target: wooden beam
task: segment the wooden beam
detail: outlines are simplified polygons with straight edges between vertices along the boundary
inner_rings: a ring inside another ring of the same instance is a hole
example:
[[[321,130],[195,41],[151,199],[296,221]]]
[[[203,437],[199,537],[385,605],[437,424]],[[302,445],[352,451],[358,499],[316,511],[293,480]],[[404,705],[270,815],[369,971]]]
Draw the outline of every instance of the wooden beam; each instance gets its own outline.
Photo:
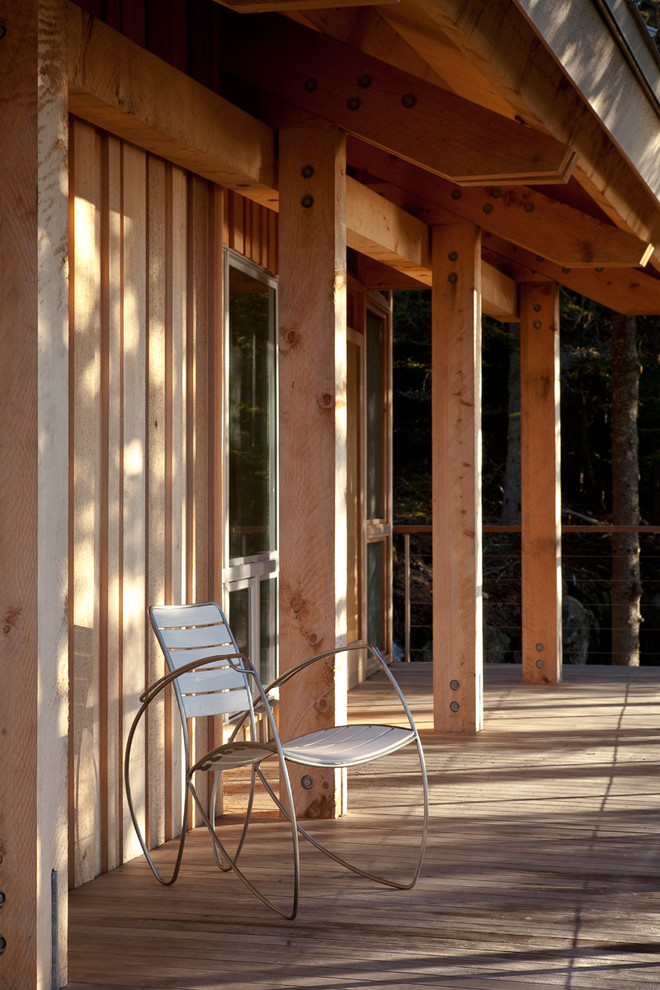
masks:
[[[383,197],[348,176],[346,182],[346,198],[347,244],[362,254],[414,280],[413,286],[425,285],[430,287],[432,279],[429,245],[429,229],[424,223]],[[482,310],[488,315],[500,320],[516,320],[518,311],[517,290],[516,283],[490,264],[482,262]],[[400,288],[411,287],[409,282],[400,283],[394,275],[388,276],[381,272],[378,276],[380,287],[375,282],[373,287]]]
[[[433,228],[432,359],[433,562],[434,722],[436,731],[475,732],[483,725],[483,652],[481,506],[481,360],[480,259],[480,232],[471,224],[462,223]]]
[[[346,212],[347,244],[361,253],[403,272],[428,285],[431,279],[428,226],[372,190],[348,176],[346,180]]]
[[[239,13],[256,13],[286,10],[303,11],[327,8],[328,0],[214,0],[222,5]],[[397,3],[399,0],[332,0],[334,7],[338,8],[377,4]]]
[[[546,135],[495,114],[338,41],[274,15],[265,14],[257,20],[235,20],[226,34],[222,56],[224,70],[303,110],[333,122],[347,132],[460,183],[481,185],[485,182],[538,183],[567,179],[574,164],[574,155],[565,147]]]
[[[521,286],[520,338],[521,356],[521,470],[522,650],[523,680],[529,683],[555,683],[561,680],[562,644],[561,501],[560,455],[559,322],[558,288],[556,282],[538,284],[526,283]]]
[[[266,205],[271,205],[276,171],[275,137],[270,128],[87,14],[71,3],[68,10],[69,105],[72,113],[116,135],[219,184]]]
[[[579,182],[600,195],[600,205],[629,230],[646,240],[660,242],[660,214],[657,207],[657,197],[651,187],[659,181],[652,175],[657,157],[646,143],[642,158],[631,164],[624,151],[608,137],[601,122],[548,48],[545,40],[526,16],[507,0],[499,0],[486,4],[481,0],[415,0],[415,17],[419,30],[431,35],[438,33],[447,38],[461,53],[507,101],[522,120],[534,124],[540,121],[559,141],[565,141],[580,156],[574,173]],[[601,81],[603,97],[612,96],[611,106],[621,107],[621,91],[608,80],[604,83],[601,67],[609,63],[602,61],[597,72],[589,68],[593,80]],[[395,6],[384,8],[384,15],[396,29],[397,20],[405,16],[404,10]],[[562,34],[562,20],[557,17],[555,4],[547,9],[555,18],[555,30]],[[648,140],[655,145],[657,123],[653,123]],[[638,120],[637,111],[622,115]],[[638,126],[638,135],[646,135],[645,127]],[[543,5],[535,4],[537,14]],[[587,32],[580,38],[591,38]],[[581,47],[576,39],[574,49]],[[638,107],[634,99],[629,105]]]
[[[281,673],[308,656],[346,643],[347,520],[346,515],[346,341],[345,138],[335,127],[325,126],[280,132],[281,200],[279,239],[280,279],[279,307],[280,441],[279,447],[280,537],[280,645]],[[283,688],[280,703],[280,725],[286,738],[341,722],[346,703],[346,681],[331,660],[313,665],[304,676]],[[296,767],[292,772],[293,795],[303,817],[327,818],[342,810],[341,772]],[[308,775],[313,785],[305,789],[301,782]]]
[[[349,144],[350,162],[371,175],[380,177],[385,182],[369,182],[373,187],[399,205],[415,209],[416,215],[430,225],[443,222],[450,215],[463,218],[500,237],[537,254],[541,254],[559,265],[574,267],[608,267],[645,266],[653,251],[653,246],[631,234],[539,192],[525,187],[489,186],[479,189],[462,188],[379,150],[354,141]]]
[[[0,228],[0,277],[3,295],[0,322],[3,380],[0,392],[0,556],[0,667],[3,679],[0,701],[2,768],[0,776],[0,888],[4,894],[0,914],[2,984],[15,990],[50,986],[53,972],[66,984],[67,703],[68,427],[68,306],[67,271],[68,243],[66,78],[62,61],[62,8],[58,0],[11,0],[4,6],[0,86],[3,96],[0,107],[2,216]],[[58,968],[58,942],[63,954]],[[60,930],[52,924],[59,916]]]
[[[503,322],[517,322],[519,314],[518,288],[515,281],[482,259],[481,267],[482,313]]]
[[[546,280],[556,281],[570,289],[618,312],[633,315],[660,315],[660,279],[650,274],[650,265],[644,272],[633,268],[620,269],[608,268],[603,269],[585,268],[574,269],[557,265],[545,259],[508,243],[500,238],[484,233],[482,240],[484,260],[493,265],[517,282],[536,282]]]

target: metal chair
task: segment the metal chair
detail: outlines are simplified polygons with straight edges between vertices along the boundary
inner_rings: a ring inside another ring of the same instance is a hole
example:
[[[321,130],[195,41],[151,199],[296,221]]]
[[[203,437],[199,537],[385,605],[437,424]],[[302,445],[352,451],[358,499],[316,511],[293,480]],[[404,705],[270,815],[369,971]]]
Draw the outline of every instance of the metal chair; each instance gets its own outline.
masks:
[[[313,656],[280,676],[268,686],[263,686],[250,658],[240,652],[225,616],[216,602],[189,605],[151,606],[149,617],[168,666],[168,673],[146,689],[127,738],[124,770],[126,793],[131,817],[141,846],[154,875],[164,885],[174,884],[179,872],[186,837],[190,794],[211,836],[218,866],[225,871],[232,870],[261,901],[285,918],[294,919],[298,909],[300,878],[299,834],[347,870],[399,890],[413,887],[421,870],[428,828],[428,784],[420,738],[409,708],[398,685],[378,649],[373,646],[342,647]],[[329,768],[353,767],[384,757],[408,745],[416,746],[419,761],[423,810],[419,850],[411,878],[403,882],[377,875],[343,859],[312,835],[297,820],[286,761],[307,766]],[[315,662],[356,649],[367,651],[375,658],[400,700],[405,718],[405,726],[351,724],[315,731],[282,743],[268,695]],[[165,879],[152,858],[134,808],[130,779],[131,749],[136,730],[151,702],[172,684],[179,710],[184,743],[186,783],[180,840],[172,874]],[[283,908],[258,888],[239,866],[239,859],[250,824],[257,778],[261,782],[291,829],[293,894],[290,907]],[[233,852],[220,837],[215,814],[217,791],[222,772],[250,766],[250,787],[244,823]],[[191,764],[191,746],[187,720],[219,715],[230,717],[232,730],[229,739]],[[207,808],[195,787],[194,778],[198,770],[216,773]],[[275,791],[260,767],[264,760],[279,761],[281,798]],[[240,739],[248,726],[250,739]]]

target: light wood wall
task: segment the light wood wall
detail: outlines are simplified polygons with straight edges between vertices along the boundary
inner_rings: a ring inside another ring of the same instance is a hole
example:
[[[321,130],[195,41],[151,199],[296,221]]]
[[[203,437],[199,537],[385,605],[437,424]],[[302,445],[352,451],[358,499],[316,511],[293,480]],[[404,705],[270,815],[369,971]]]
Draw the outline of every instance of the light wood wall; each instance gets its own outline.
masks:
[[[152,603],[221,597],[222,478],[221,397],[223,245],[227,245],[271,269],[276,265],[274,220],[265,210],[74,118],[71,125],[70,432],[69,620],[71,669],[70,728],[70,882],[77,885],[139,853],[124,798],[121,756],[142,689],[162,673],[162,662],[145,610]],[[168,702],[151,712],[144,734],[136,740],[133,786],[152,846],[177,833],[181,822],[177,745],[169,746],[179,729]]]

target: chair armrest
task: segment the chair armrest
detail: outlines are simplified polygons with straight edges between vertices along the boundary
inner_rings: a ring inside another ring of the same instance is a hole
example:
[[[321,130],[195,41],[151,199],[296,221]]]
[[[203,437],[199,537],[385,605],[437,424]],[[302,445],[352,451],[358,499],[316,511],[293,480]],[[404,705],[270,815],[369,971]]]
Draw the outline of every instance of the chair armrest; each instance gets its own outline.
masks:
[[[319,661],[341,654],[360,650],[369,652],[376,660],[388,679],[399,700],[406,715],[411,728],[417,736],[417,731],[412,714],[400,687],[389,668],[379,649],[372,644],[354,644],[339,647],[319,653],[302,661],[291,669],[286,671],[264,688],[264,692],[267,696],[271,690],[281,686],[311,665]]]
[[[370,644],[356,644],[338,647],[325,651],[305,659],[298,664],[286,671],[265,687],[264,690],[267,694],[273,689],[280,686],[309,666],[321,660],[340,654],[358,650],[362,651],[366,650],[370,652],[384,669],[388,671],[388,666],[377,647]]]

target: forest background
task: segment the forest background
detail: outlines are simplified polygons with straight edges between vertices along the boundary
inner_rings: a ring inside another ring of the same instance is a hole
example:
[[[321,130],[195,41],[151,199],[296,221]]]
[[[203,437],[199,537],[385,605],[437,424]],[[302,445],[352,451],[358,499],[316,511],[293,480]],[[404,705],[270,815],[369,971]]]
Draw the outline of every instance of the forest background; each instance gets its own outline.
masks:
[[[562,546],[564,662],[660,665],[660,535],[654,533],[606,535],[597,531],[601,524],[660,525],[660,318],[623,318],[588,300],[562,289],[560,311],[562,524],[593,527],[593,534],[565,533]],[[394,307],[394,524],[431,525],[431,310],[430,291],[396,293]],[[518,327],[483,318],[483,525],[520,524],[520,412]],[[517,532],[484,533],[484,646],[486,662],[520,662],[520,537]],[[411,567],[412,605],[411,655],[415,659],[431,659],[431,580],[430,535],[415,536]],[[395,567],[395,642],[403,644],[403,568]],[[615,506],[617,477],[626,504]],[[402,539],[396,538],[398,564],[402,560]]]
[[[584,525],[594,530],[585,533],[563,530],[563,662],[660,665],[660,534],[652,531],[660,525],[660,318],[625,318],[562,288],[560,311],[561,371],[561,470],[562,526]],[[520,534],[489,531],[490,527],[520,525],[520,376],[518,327],[483,318],[483,474],[484,655],[487,662],[520,662]],[[430,291],[396,293],[394,331],[394,525],[431,526],[431,312]],[[409,642],[411,659],[432,659],[431,535],[415,534],[410,576],[412,619]],[[395,537],[394,639],[399,648],[405,639],[402,537]],[[660,0],[634,0],[637,7],[660,58]],[[646,532],[602,532],[603,524],[631,529],[647,526]]]

